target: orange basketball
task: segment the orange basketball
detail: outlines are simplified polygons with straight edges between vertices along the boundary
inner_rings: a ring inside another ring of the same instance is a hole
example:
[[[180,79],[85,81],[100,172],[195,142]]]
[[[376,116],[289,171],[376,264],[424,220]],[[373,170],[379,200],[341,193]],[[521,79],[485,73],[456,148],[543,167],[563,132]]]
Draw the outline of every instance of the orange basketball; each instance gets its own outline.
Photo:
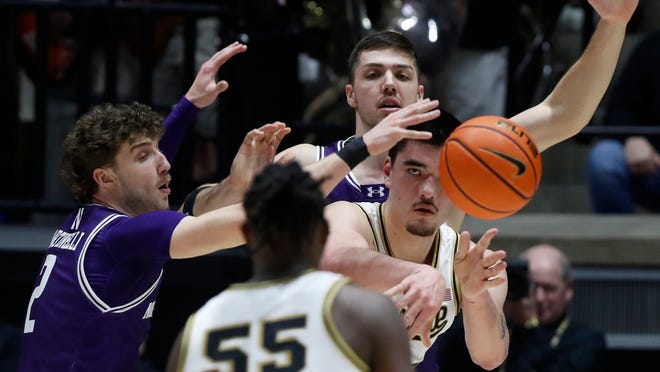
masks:
[[[524,207],[530,200],[538,188],[542,172],[541,156],[535,143],[524,128],[508,119],[497,116],[479,116],[466,121],[456,128],[447,139],[441,152],[439,166],[440,179],[445,192],[453,203],[467,214],[480,219],[496,219],[512,215]]]

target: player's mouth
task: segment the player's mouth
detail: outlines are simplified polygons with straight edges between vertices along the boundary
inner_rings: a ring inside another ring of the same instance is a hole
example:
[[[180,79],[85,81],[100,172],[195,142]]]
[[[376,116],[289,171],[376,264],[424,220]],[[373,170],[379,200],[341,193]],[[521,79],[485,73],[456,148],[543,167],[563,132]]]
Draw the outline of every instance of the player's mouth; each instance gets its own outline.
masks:
[[[438,208],[433,204],[431,203],[427,203],[419,202],[421,203],[417,203],[413,206],[413,210],[418,214],[425,215],[433,215],[438,212]]]
[[[171,193],[171,189],[169,187],[169,181],[165,182],[167,183],[161,184],[158,188],[159,190],[167,195],[168,195]]]
[[[401,104],[397,98],[393,97],[384,97],[386,98],[382,99],[378,106],[379,109],[387,112],[388,113],[394,112],[400,109],[401,108]]]

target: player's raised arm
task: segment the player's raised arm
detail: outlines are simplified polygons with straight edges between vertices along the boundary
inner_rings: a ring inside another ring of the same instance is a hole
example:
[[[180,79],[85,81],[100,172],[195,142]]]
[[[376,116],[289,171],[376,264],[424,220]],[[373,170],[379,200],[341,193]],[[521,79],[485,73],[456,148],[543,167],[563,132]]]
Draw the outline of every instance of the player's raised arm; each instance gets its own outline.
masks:
[[[628,23],[638,4],[638,0],[588,0],[601,18],[591,39],[581,57],[565,74],[547,98],[543,102],[510,118],[528,129],[541,151],[576,134],[589,123],[611,81],[620,53]]]

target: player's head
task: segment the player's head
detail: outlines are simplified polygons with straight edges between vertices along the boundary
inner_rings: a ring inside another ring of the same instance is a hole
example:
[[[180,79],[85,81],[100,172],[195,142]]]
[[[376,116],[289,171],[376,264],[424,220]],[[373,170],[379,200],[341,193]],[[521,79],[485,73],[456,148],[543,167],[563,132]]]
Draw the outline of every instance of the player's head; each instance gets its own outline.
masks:
[[[448,136],[459,123],[454,116],[443,110],[439,117],[430,121],[414,126],[414,129],[432,132],[432,137],[427,140],[402,140],[394,147],[390,151],[383,168],[385,184],[389,189],[389,195],[386,204],[386,213],[395,219],[404,223],[407,231],[413,235],[422,236],[431,236],[436,234],[438,227],[447,220],[452,204],[442,188],[438,171],[439,157],[443,145]]]
[[[349,59],[349,81],[345,88],[345,94],[348,105],[354,109],[356,114],[356,133],[359,135],[373,127],[385,117],[396,110],[414,103],[423,97],[424,87],[420,83],[420,75],[412,43],[403,35],[394,31],[385,31],[368,35],[357,44]]]
[[[419,70],[414,47],[411,41],[401,33],[391,30],[375,32],[363,37],[356,45],[349,56],[348,63],[348,74],[349,84],[354,84],[356,69],[359,63],[361,56],[364,52],[390,49],[407,56],[410,60],[417,78],[419,78]]]
[[[99,105],[92,108],[78,120],[75,126],[67,136],[63,142],[64,153],[62,165],[62,175],[76,198],[83,203],[89,203],[99,189],[99,183],[104,181],[95,171],[102,169],[111,169],[117,166],[118,155],[123,148],[130,150],[131,146],[147,141],[153,150],[158,151],[158,141],[163,133],[162,124],[162,117],[148,106],[138,103],[114,105],[106,104]],[[161,172],[169,172],[169,164],[165,159],[164,164],[160,164]],[[136,164],[141,159],[135,159]]]
[[[289,269],[293,265],[300,265],[300,261],[306,266],[317,267],[328,232],[328,226],[324,216],[324,198],[317,182],[295,162],[283,164],[270,164],[256,176],[244,199],[244,206],[247,216],[244,232],[249,245],[254,252],[255,262],[255,273],[260,267],[270,271]]]
[[[570,262],[567,256],[559,249],[553,246],[544,244],[531,247],[522,253],[522,257],[528,261],[528,269],[532,290],[532,294],[536,308],[538,319],[541,324],[551,324],[557,322],[565,314],[567,307],[573,296],[574,292],[574,284]]]

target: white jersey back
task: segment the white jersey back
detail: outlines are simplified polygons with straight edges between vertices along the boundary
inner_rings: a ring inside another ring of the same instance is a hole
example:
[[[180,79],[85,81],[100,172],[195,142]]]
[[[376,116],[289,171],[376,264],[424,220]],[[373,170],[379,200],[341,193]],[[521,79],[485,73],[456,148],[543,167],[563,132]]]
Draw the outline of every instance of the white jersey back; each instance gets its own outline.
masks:
[[[438,335],[449,329],[460,309],[460,288],[453,271],[453,259],[458,247],[459,236],[454,230],[444,223],[440,228],[433,245],[433,251],[430,265],[439,270],[442,274],[446,284],[446,288],[443,299],[443,303],[432,324],[430,333],[432,342],[436,339]],[[373,235],[372,245],[378,252],[393,257],[384,229],[384,225],[382,217],[382,203],[371,203],[361,202],[357,204],[368,217]],[[418,335],[410,341],[412,362],[414,366],[421,362],[428,348],[424,345]]]
[[[302,371],[361,371],[368,370],[367,364],[359,358],[338,332],[331,315],[331,306],[338,291],[348,282],[347,278],[335,273],[319,271],[310,271],[298,277],[274,281],[234,284],[210,300],[189,318],[184,331],[179,362],[179,371],[260,371],[276,369]]]

